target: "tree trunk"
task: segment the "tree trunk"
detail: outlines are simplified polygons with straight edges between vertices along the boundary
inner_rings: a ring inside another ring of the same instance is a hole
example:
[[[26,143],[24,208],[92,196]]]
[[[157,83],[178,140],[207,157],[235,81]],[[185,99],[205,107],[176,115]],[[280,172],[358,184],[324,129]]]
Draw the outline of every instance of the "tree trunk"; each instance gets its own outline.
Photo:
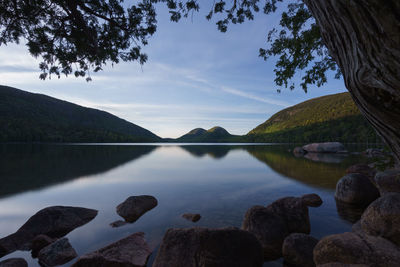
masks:
[[[392,150],[398,164],[400,160],[400,0],[304,0],[320,27],[323,40],[331,55],[336,61],[340,68],[347,88],[356,104],[364,115]]]

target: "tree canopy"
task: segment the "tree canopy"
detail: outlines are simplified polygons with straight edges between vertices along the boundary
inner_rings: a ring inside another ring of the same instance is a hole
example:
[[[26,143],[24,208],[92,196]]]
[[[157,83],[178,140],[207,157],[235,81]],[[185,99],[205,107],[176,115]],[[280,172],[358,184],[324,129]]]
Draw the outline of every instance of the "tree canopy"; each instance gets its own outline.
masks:
[[[40,78],[45,80],[53,75],[58,76],[71,74],[91,80],[90,72],[99,72],[105,64],[115,64],[121,61],[137,61],[141,64],[145,63],[148,57],[142,50],[157,29],[157,21],[156,6],[161,5],[169,9],[171,21],[176,22],[200,10],[200,1],[192,0],[143,0],[137,1],[107,0],[0,0],[0,46],[10,43],[25,42],[31,55],[42,60],[39,66],[41,71]],[[287,1],[279,0],[245,0],[202,2],[202,8],[208,8],[209,12],[206,18],[214,21],[221,32],[227,32],[229,24],[239,24],[254,19],[256,13],[262,12],[267,15],[276,12],[283,6],[279,27],[271,29],[266,39],[269,46],[259,49],[259,55],[266,60],[272,56],[276,56],[275,81],[278,87],[294,89],[293,77],[298,70],[304,70],[301,85],[306,92],[309,84],[322,85],[327,82],[326,73],[331,70],[336,71],[336,77],[340,77],[340,72],[322,42],[320,31],[311,14],[303,2],[296,0]]]

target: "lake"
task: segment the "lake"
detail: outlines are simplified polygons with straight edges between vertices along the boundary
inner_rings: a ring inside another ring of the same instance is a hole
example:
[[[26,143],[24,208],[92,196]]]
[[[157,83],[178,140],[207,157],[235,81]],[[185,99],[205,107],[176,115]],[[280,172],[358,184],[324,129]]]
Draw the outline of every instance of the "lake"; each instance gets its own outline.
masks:
[[[237,144],[221,145],[203,144],[199,145],[189,144],[80,144],[58,145],[0,145],[0,238],[13,233],[31,216],[42,208],[57,205],[76,206],[97,209],[99,213],[96,219],[66,235],[79,255],[95,250],[136,232],[144,232],[146,240],[156,250],[167,228],[200,226],[217,228],[231,226],[240,227],[246,210],[255,205],[266,205],[281,197],[317,193],[323,200],[323,205],[317,208],[309,208],[311,224],[311,235],[318,238],[331,234],[349,231],[353,222],[357,219],[357,214],[345,207],[337,207],[334,198],[336,182],[343,176],[347,167],[367,160],[358,155],[329,155],[306,158],[297,158],[289,151],[294,146],[286,145],[249,145]],[[158,206],[144,215],[134,223],[113,229],[109,224],[120,219],[114,208],[131,195],[152,195],[158,199]],[[36,260],[31,258],[30,253],[17,251],[1,259],[13,257],[24,257],[31,266],[39,266]],[[184,213],[201,213],[202,219],[196,223],[189,222],[180,216]],[[266,262],[264,266],[281,266],[281,262]],[[151,257],[148,266],[154,261],[155,252]],[[73,261],[64,266],[72,265]]]

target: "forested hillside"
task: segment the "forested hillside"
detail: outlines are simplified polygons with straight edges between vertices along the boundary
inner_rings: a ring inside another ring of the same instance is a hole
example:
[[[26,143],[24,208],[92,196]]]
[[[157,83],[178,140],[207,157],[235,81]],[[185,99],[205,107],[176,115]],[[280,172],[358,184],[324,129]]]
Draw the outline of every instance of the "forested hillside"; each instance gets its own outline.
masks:
[[[124,120],[104,111],[84,107],[44,95],[31,93],[5,86],[0,86],[0,142],[148,142],[161,141],[162,139],[148,130]]]
[[[330,95],[312,99],[301,103],[283,110],[275,114],[269,119],[248,133],[246,137],[247,141],[258,142],[316,142],[329,141],[352,142],[380,142],[380,138],[376,134],[372,127],[368,123],[361,114],[351,98],[349,93],[339,93],[341,94]]]

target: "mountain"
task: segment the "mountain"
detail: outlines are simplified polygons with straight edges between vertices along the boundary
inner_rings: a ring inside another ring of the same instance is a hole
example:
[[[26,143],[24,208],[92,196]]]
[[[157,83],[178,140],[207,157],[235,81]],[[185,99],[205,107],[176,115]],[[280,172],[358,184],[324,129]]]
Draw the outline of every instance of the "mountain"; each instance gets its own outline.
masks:
[[[338,93],[340,94],[329,95],[309,100],[283,110],[275,114],[265,122],[261,124],[249,132],[245,138],[250,142],[318,142],[329,141],[352,142],[380,142],[381,139],[378,137],[374,130],[364,118],[355,105],[349,93]]]
[[[161,141],[162,139],[148,130],[122,119],[104,111],[84,107],[44,95],[31,93],[10,87],[4,86],[0,86],[0,142],[152,142]]]
[[[180,142],[238,142],[240,138],[240,136],[232,135],[226,130],[221,127],[217,126],[207,130],[201,128],[197,128],[192,130],[186,134],[176,139],[175,140],[175,141]]]

